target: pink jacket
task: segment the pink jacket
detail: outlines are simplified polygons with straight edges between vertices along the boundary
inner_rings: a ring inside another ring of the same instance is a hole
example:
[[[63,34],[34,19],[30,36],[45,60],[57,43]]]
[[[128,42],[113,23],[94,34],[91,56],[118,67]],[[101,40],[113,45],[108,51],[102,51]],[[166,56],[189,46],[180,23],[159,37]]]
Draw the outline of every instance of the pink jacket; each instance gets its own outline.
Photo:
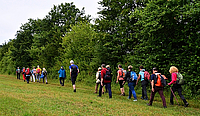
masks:
[[[169,83],[168,84],[168,85],[175,84],[176,84],[177,78],[177,73],[176,75],[177,71],[175,74],[175,72],[171,74],[171,79],[173,80]]]

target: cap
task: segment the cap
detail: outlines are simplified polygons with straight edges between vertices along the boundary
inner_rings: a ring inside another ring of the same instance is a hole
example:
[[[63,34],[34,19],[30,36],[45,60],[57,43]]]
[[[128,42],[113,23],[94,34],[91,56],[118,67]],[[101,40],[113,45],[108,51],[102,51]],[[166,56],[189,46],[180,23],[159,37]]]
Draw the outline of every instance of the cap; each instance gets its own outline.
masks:
[[[72,60],[71,59],[70,64],[75,62]]]

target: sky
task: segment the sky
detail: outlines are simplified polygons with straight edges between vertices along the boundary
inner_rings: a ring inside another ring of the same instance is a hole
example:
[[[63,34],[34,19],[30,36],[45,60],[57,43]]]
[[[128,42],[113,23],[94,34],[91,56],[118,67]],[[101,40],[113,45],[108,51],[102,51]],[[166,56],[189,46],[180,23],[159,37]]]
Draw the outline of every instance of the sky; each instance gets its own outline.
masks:
[[[69,3],[73,2],[76,7],[80,10],[84,7],[85,7],[85,12],[86,16],[87,14],[91,15],[91,18],[96,18],[98,17],[97,13],[99,10],[97,9],[101,6],[97,3],[102,0],[0,0],[0,12],[1,16],[0,21],[0,45],[1,45],[6,42],[6,43],[10,40],[8,39],[12,39],[16,38],[15,33],[20,29],[21,25],[27,23],[29,18],[38,19],[43,19],[50,11],[53,6],[54,5],[58,6],[59,5],[66,2]]]

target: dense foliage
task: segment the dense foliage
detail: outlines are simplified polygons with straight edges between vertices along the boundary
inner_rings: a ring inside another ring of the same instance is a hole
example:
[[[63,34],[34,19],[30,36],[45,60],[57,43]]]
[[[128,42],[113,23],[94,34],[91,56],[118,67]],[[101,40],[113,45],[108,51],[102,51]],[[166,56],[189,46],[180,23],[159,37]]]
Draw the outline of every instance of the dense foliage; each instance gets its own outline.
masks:
[[[116,80],[117,65],[121,63],[126,70],[128,65],[133,65],[135,71],[138,72],[138,66],[143,65],[149,72],[154,67],[158,67],[161,73],[166,75],[170,80],[169,68],[173,65],[179,68],[180,71],[185,78],[187,85],[184,86],[187,96],[192,96],[200,94],[200,84],[199,63],[200,24],[200,2],[193,0],[128,0],[124,1],[110,0],[103,0],[99,2],[102,7],[98,13],[100,16],[95,20],[95,24],[90,24],[90,16],[86,16],[84,13],[84,7],[81,11],[72,3],[67,3],[56,6],[53,7],[49,13],[44,19],[29,19],[28,22],[22,25],[16,34],[16,38],[0,47],[0,73],[14,74],[16,67],[30,67],[39,65],[46,68],[49,73],[49,78],[57,78],[57,72],[62,64],[68,71],[69,61],[73,59],[80,69],[79,81],[94,82],[94,76],[99,66],[103,63],[111,65],[114,76],[113,80]],[[69,79],[69,72],[67,77]]]

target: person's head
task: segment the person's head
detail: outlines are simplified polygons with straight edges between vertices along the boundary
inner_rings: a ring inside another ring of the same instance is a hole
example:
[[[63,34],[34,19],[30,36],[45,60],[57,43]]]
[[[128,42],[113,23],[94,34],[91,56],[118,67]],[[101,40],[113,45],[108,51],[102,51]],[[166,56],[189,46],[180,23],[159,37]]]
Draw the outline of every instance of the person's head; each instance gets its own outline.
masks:
[[[132,71],[132,67],[133,68],[130,64],[128,67],[129,72],[130,71]]]
[[[174,67],[176,66],[171,66],[169,72],[171,73],[178,72],[178,68]]]
[[[141,65],[139,68],[141,70],[145,68]]]
[[[22,68],[25,69],[25,67]]]
[[[120,63],[118,66],[119,69],[123,67],[122,66]]]
[[[46,71],[45,67],[44,69],[43,67],[43,71]]]
[[[72,60],[71,59],[70,64],[74,64],[74,61]]]
[[[106,65],[106,68],[110,68],[110,65]]]
[[[19,67],[16,68],[19,69]]]
[[[63,66],[61,66],[61,69],[63,69]]]
[[[39,64],[37,67],[39,68]]]
[[[152,70],[153,70],[153,74],[156,74],[154,73],[158,72],[158,70],[155,66]]]
[[[33,69],[35,69],[35,66],[33,66]]]
[[[101,67],[104,68],[106,67],[105,64],[102,64]]]
[[[100,68],[99,66],[98,71],[101,71],[101,67]]]

